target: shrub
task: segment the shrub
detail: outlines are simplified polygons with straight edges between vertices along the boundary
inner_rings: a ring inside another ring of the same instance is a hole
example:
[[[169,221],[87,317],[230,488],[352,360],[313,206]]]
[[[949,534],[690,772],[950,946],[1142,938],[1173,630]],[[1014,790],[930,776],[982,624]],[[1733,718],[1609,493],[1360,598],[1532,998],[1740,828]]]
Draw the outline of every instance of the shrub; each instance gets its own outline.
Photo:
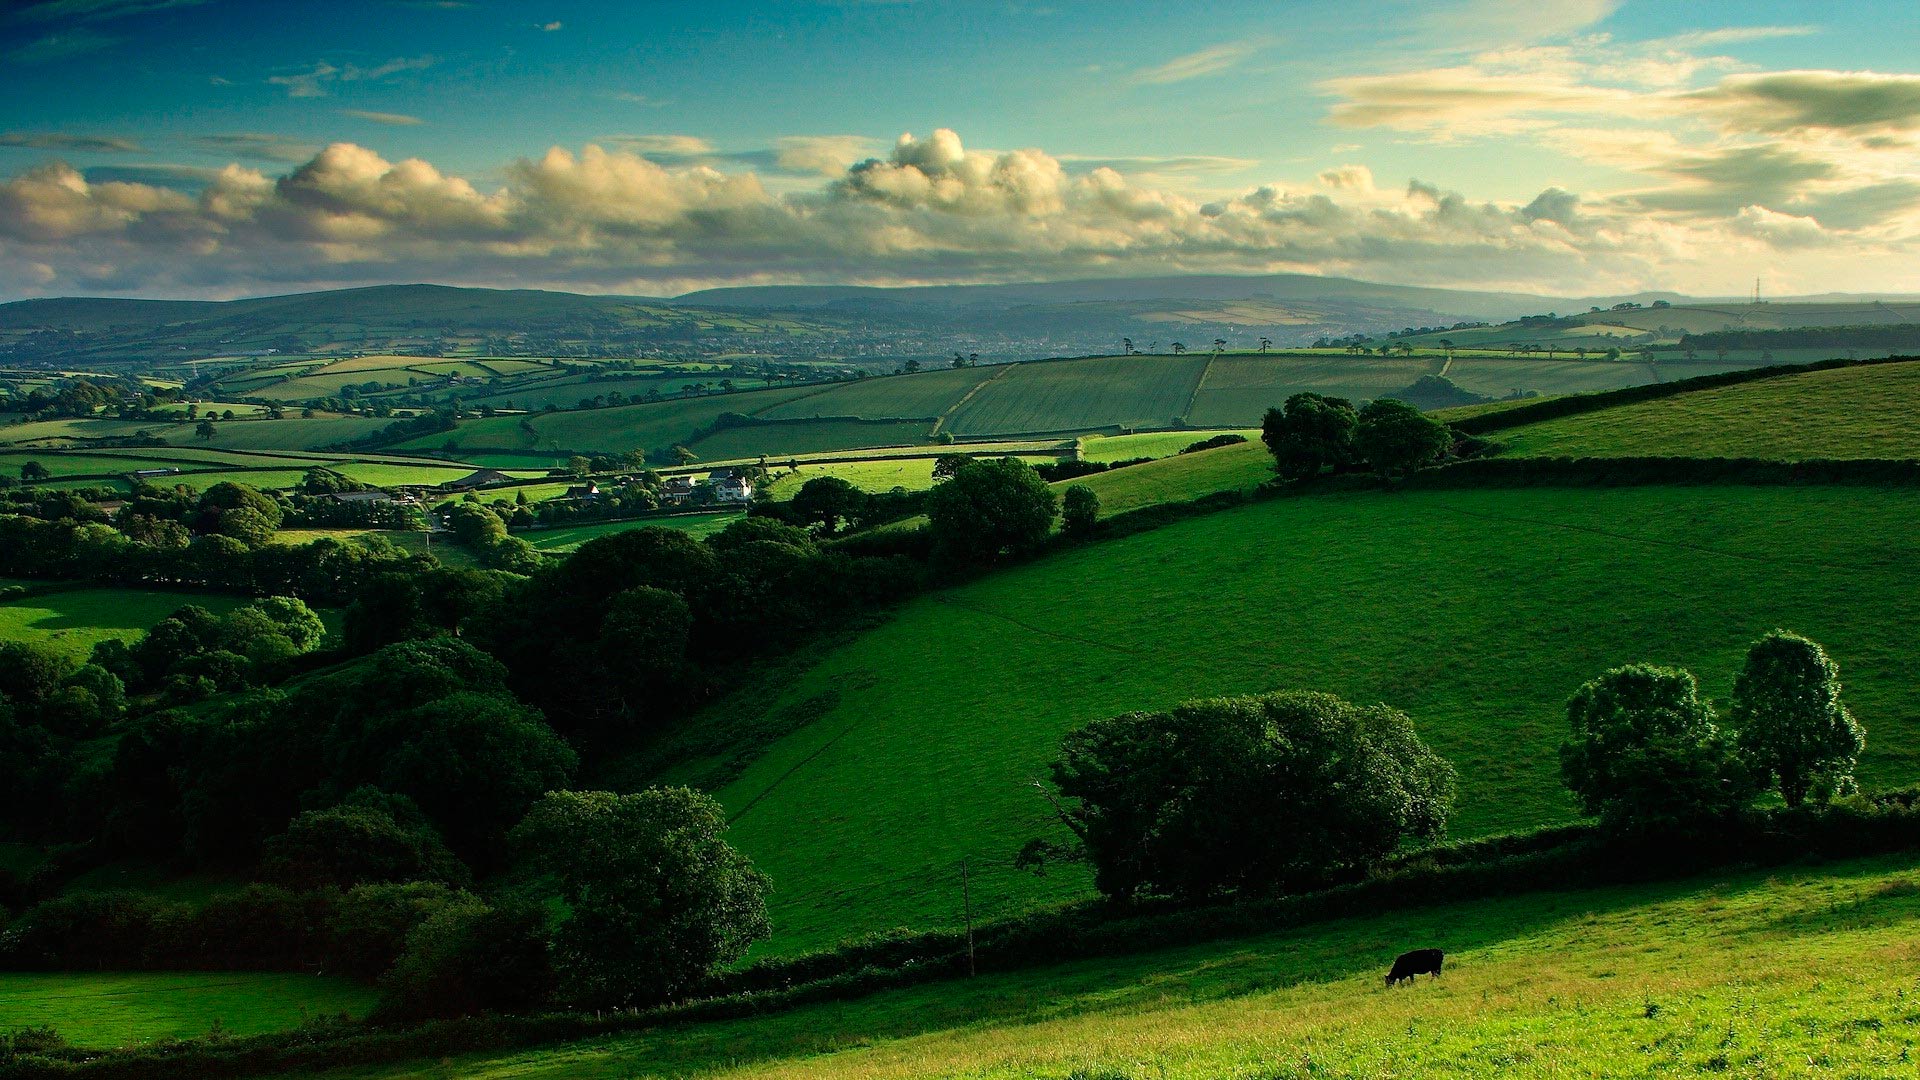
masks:
[[[1395,475],[1410,472],[1440,460],[1452,446],[1452,436],[1448,428],[1411,405],[1393,398],[1379,398],[1360,408],[1353,439],[1356,453],[1376,471],[1384,475]]]
[[[269,839],[263,847],[261,873],[267,880],[297,888],[350,887],[358,884],[422,880],[464,884],[469,876],[464,866],[448,851],[433,827],[410,799],[363,787],[338,806],[302,813],[279,835]]]
[[[1285,692],[1257,696],[1194,701],[1164,712],[1138,712],[1096,722],[1066,735],[1051,774],[1055,784],[1074,804],[1062,814],[1095,867],[1097,888],[1122,900],[1143,893],[1196,898],[1231,892],[1258,893],[1316,883],[1331,872],[1376,860],[1410,841],[1431,841],[1442,835],[1454,792],[1454,770],[1418,739],[1407,716],[1386,706],[1358,707],[1325,693]]]
[[[1357,416],[1349,400],[1302,391],[1289,397],[1282,408],[1267,410],[1262,425],[1262,440],[1275,459],[1276,470],[1282,478],[1296,479],[1314,476],[1327,468],[1338,468],[1351,461]]]
[[[1100,501],[1096,492],[1083,485],[1072,485],[1065,490],[1063,501],[1063,529],[1069,536],[1082,537],[1090,536],[1097,530]]]

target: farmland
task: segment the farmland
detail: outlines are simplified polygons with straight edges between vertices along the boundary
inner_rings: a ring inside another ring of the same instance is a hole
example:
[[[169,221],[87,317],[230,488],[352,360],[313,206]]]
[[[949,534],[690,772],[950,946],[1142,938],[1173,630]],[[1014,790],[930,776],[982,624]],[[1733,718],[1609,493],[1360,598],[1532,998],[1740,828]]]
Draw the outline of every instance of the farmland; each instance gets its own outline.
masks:
[[[742,516],[737,510],[705,514],[680,514],[627,521],[598,523],[530,530],[518,534],[537,550],[548,553],[561,553],[570,551],[595,538],[641,527],[657,527],[686,532],[697,538],[716,532]]]
[[[1920,362],[1815,371],[1704,390],[1501,430],[1494,437],[1512,454],[1527,456],[1608,456],[1659,455],[1749,457],[1777,459],[1920,458],[1920,423],[1913,406],[1920,398]]]
[[[1101,518],[1156,504],[1182,501],[1214,492],[1249,489],[1273,477],[1273,459],[1259,441],[1251,442],[1169,457],[1056,484],[1060,489],[1071,484],[1085,485],[1099,495]]]
[[[1220,1077],[1448,1077],[1472,1080],[1495,1075],[1682,1075],[1700,1072],[1789,1077],[1902,1075],[1920,1024],[1911,1009],[1910,942],[1920,918],[1920,897],[1909,860],[1891,859],[1460,903],[1326,923],[1239,940],[958,980],[729,1022],[659,1029],[567,1046],[328,1074],[340,1080],[461,1077],[476,1080],[697,1076],[733,1079],[806,1077],[867,1080],[1078,1078],[1113,1080],[1213,1080]],[[1445,976],[1388,992],[1379,978],[1395,952],[1416,942],[1447,950]]]
[[[1060,554],[908,603],[895,619],[831,653],[783,692],[772,709],[831,693],[837,704],[809,726],[777,742],[721,794],[736,815],[734,838],[776,881],[773,952],[802,951],[874,928],[946,924],[952,917],[949,875],[963,856],[984,868],[974,882],[976,912],[1001,913],[1086,890],[1073,872],[1038,879],[1003,868],[1019,844],[1051,829],[1045,804],[1029,787],[1067,728],[1100,717],[1207,695],[1303,686],[1403,708],[1462,775],[1455,833],[1469,836],[1569,819],[1554,760],[1568,693],[1609,666],[1643,659],[1692,667],[1711,695],[1724,698],[1740,653],[1757,634],[1784,625],[1822,640],[1842,664],[1854,709],[1871,733],[1862,781],[1880,785],[1920,780],[1920,713],[1907,674],[1920,660],[1920,617],[1899,585],[1920,572],[1920,539],[1909,527],[1920,496],[1905,490],[1843,489],[1647,488],[1334,495],[1275,500]]]

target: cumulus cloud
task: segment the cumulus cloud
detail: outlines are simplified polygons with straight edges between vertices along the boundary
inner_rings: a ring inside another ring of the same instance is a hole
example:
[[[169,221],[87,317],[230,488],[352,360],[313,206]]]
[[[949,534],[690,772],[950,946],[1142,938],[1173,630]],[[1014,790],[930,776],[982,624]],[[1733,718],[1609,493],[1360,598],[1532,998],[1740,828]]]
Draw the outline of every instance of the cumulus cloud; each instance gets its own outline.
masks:
[[[1210,200],[1144,183],[1105,164],[1080,172],[1040,149],[981,152],[947,129],[899,138],[888,152],[841,165],[819,184],[786,193],[766,186],[757,172],[655,160],[630,148],[559,148],[507,163],[489,189],[418,159],[390,160],[362,146],[337,142],[281,173],[241,165],[176,177],[82,172],[48,164],[0,182],[0,290],[41,292],[134,290],[175,294],[413,279],[649,293],[723,282],[780,281],[937,282],[1142,273],[1315,271],[1396,280],[1546,291],[1602,291],[1734,281],[1760,260],[1786,285],[1797,272],[1831,289],[1870,271],[1876,257],[1909,265],[1920,221],[1892,228],[1886,215],[1856,229],[1826,217],[1821,207],[1725,205],[1719,217],[1662,211],[1648,195],[1581,195],[1553,187],[1517,204],[1479,199],[1422,181],[1383,189],[1361,165],[1333,167],[1302,188],[1268,184]],[[1761,194],[1819,180],[1793,160],[1677,158],[1669,164],[1674,185],[1720,185],[1736,172]],[[1855,220],[1916,193],[1888,188],[1851,208]]]

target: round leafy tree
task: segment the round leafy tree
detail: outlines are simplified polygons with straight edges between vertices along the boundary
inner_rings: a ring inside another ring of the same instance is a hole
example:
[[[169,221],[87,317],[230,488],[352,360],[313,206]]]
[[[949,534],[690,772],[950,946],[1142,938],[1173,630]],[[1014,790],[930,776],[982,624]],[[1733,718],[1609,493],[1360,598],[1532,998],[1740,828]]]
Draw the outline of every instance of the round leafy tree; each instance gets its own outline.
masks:
[[[1644,831],[1688,825],[1744,806],[1751,789],[1727,739],[1715,723],[1712,707],[1699,697],[1696,678],[1685,670],[1637,664],[1614,669],[1583,685],[1568,702],[1570,736],[1560,749],[1562,776],[1583,812],[1617,831]]]
[[[1283,478],[1297,479],[1316,475],[1326,468],[1347,464],[1352,458],[1357,415],[1351,402],[1345,399],[1301,391],[1288,398],[1283,408],[1268,410],[1263,420],[1262,439],[1275,460],[1276,470]]]
[[[1440,460],[1452,446],[1452,439],[1447,427],[1411,405],[1393,398],[1381,398],[1370,402],[1359,411],[1353,442],[1357,453],[1378,472],[1388,475],[1410,472]]]
[[[963,563],[991,562],[1004,554],[1028,551],[1045,541],[1058,508],[1055,493],[1030,465],[1014,457],[968,462],[929,494],[928,513],[936,549],[948,561]]]
[[[1818,803],[1852,789],[1855,763],[1864,746],[1864,732],[1840,699],[1841,689],[1837,666],[1818,643],[1796,634],[1776,629],[1753,644],[1734,686],[1730,716],[1737,731],[1736,741],[1740,755],[1761,783],[1774,779],[1787,806],[1800,806],[1811,794]]]

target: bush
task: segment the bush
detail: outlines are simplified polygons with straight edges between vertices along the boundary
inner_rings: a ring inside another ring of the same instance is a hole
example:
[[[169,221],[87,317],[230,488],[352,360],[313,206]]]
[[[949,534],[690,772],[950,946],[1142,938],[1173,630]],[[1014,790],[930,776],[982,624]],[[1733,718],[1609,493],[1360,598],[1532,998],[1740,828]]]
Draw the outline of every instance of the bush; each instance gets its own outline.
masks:
[[[1063,501],[1063,531],[1070,536],[1083,537],[1091,536],[1097,529],[1100,501],[1096,492],[1083,485],[1072,485],[1065,490]]]
[[[1662,829],[1691,828],[1744,806],[1752,790],[1727,738],[1715,725],[1712,707],[1699,697],[1696,679],[1685,670],[1638,664],[1617,668],[1582,686],[1568,702],[1570,736],[1560,749],[1562,776],[1583,812],[1613,831],[1647,833]]]
[[[263,847],[261,874],[268,880],[295,888],[350,887],[358,884],[425,880],[464,885],[471,875],[447,849],[432,826],[410,799],[363,787],[338,806],[302,813],[279,835],[268,840]]]
[[[1325,693],[1283,692],[1257,696],[1194,701],[1165,712],[1138,712],[1096,722],[1066,735],[1052,773],[1054,784],[1073,804],[1063,815],[1096,869],[1095,885],[1107,895],[1126,900],[1142,893],[1198,898],[1225,893],[1260,893],[1318,883],[1330,873],[1381,858],[1408,841],[1431,841],[1442,835],[1453,797],[1454,770],[1418,739],[1407,716],[1384,706],[1358,707]]]
[[[1262,440],[1274,458],[1278,474],[1287,480],[1313,477],[1328,468],[1338,468],[1351,462],[1357,415],[1349,400],[1302,391],[1288,398],[1283,408],[1268,409],[1262,423]]]
[[[1411,405],[1393,398],[1379,398],[1360,408],[1353,439],[1355,452],[1377,472],[1389,476],[1407,473],[1439,461],[1451,447],[1453,439],[1448,428]]]

